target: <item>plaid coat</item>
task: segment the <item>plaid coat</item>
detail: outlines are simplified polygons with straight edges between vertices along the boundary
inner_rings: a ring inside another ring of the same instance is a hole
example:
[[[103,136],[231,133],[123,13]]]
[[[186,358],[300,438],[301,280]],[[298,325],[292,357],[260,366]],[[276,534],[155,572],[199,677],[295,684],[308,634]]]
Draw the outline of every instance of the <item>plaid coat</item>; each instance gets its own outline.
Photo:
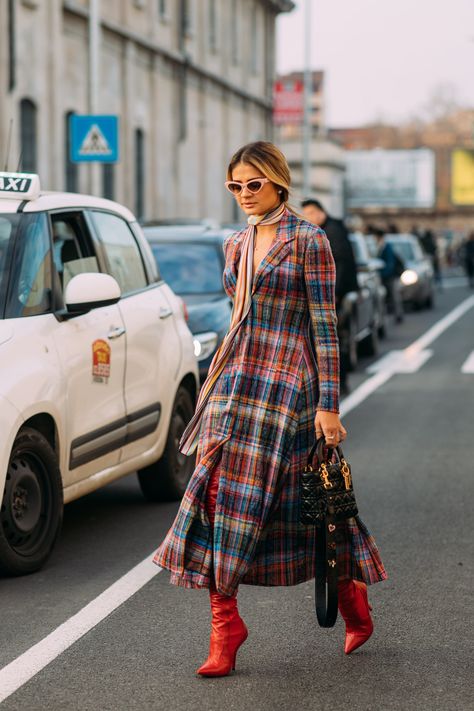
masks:
[[[338,412],[339,362],[334,301],[335,267],[327,238],[321,230],[287,211],[278,225],[276,239],[255,273],[252,288],[252,307],[236,338],[234,347],[215,385],[203,415],[196,460],[197,464],[172,527],[153,558],[157,564],[171,571],[171,582],[185,587],[208,587],[213,568],[217,588],[221,593],[232,594],[240,583],[264,585],[293,585],[314,577],[314,528],[298,523],[298,476],[305,463],[314,438],[314,417],[317,409]],[[341,575],[373,583],[386,577],[374,540],[360,520],[351,519],[340,533],[338,548]],[[230,297],[234,296],[243,232],[229,236],[224,245],[226,263],[223,278],[226,291]],[[210,526],[205,507],[206,488],[210,472],[219,466],[220,478],[213,531]]]

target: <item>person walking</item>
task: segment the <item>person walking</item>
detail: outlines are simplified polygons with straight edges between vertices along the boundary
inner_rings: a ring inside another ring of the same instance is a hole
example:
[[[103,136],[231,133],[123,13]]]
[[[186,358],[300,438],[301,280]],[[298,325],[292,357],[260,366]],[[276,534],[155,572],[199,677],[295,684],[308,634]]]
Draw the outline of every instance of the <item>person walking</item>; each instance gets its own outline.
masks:
[[[336,273],[335,294],[340,356],[340,392],[345,395],[349,393],[348,375],[349,365],[349,330],[343,302],[346,294],[354,291],[358,291],[357,268],[348,233],[343,221],[329,216],[319,200],[313,199],[305,199],[301,204],[305,218],[321,228],[327,236],[335,263]]]
[[[314,578],[315,528],[298,523],[299,476],[316,437],[324,436],[329,445],[338,445],[347,435],[338,413],[339,378],[334,291],[335,269],[328,241],[322,231],[295,214],[288,206],[290,175],[286,159],[275,145],[260,141],[241,147],[229,161],[226,185],[248,218],[248,228],[226,237],[223,281],[227,294],[234,300],[230,329],[215,355],[199,396],[195,412],[180,440],[180,451],[188,455],[196,450],[196,465],[172,526],[154,556],[154,563],[171,572],[170,583],[188,588],[209,588],[212,619],[209,656],[196,673],[203,676],[225,676],[235,669],[237,652],[249,634],[236,606],[239,585],[288,586]],[[350,653],[369,638],[373,629],[365,586],[387,578],[375,541],[358,517],[341,524],[337,553],[340,564],[339,607],[346,624],[346,653]],[[317,359],[315,363],[310,340],[315,343]]]
[[[400,274],[397,270],[398,261],[393,246],[385,240],[385,233],[383,229],[377,228],[372,232],[377,240],[378,252],[378,257],[384,262],[384,266],[380,273],[382,281],[387,291],[389,302],[393,310],[395,321],[400,324],[404,319],[400,280]]]
[[[468,237],[464,244],[463,250],[465,270],[468,278],[469,287],[472,289],[474,288],[474,232],[471,232]]]
[[[420,238],[419,237],[423,249],[430,259],[433,269],[435,281],[439,288],[442,288],[442,280],[439,256],[439,252],[436,237],[433,231],[428,228]]]

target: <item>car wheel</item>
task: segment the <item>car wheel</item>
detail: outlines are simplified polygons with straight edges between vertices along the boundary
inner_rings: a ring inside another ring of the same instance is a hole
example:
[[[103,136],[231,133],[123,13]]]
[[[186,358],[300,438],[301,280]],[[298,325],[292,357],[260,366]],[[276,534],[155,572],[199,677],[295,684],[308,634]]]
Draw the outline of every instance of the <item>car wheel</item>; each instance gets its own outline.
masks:
[[[53,548],[61,528],[63,513],[63,504],[62,483],[57,456],[46,438],[34,429],[25,427],[19,431],[13,446],[8,467],[0,514],[0,572],[10,575],[20,575],[32,573],[40,569],[49,557]]]
[[[374,356],[378,354],[379,348],[378,329],[376,325],[373,325],[370,334],[359,343],[359,351],[361,355],[368,356]]]
[[[193,415],[194,409],[192,399],[187,389],[180,385],[174,402],[166,444],[163,455],[159,461],[139,471],[138,476],[140,487],[145,498],[152,502],[178,500],[182,498],[194,468],[195,456],[187,456],[181,453],[178,448],[179,442],[186,426]]]
[[[425,307],[428,309],[433,309],[434,305],[434,302],[433,293],[430,293],[426,299],[425,302]]]

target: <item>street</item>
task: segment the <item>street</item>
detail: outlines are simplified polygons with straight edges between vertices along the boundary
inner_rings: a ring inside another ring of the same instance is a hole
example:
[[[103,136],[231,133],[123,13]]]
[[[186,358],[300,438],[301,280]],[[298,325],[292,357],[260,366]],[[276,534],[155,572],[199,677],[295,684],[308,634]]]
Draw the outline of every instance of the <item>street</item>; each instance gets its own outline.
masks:
[[[224,679],[196,678],[195,670],[207,656],[209,633],[208,592],[170,587],[167,572],[159,572],[149,560],[127,579],[131,595],[108,615],[109,595],[93,611],[82,610],[139,563],[150,557],[173,520],[178,504],[149,504],[144,501],[134,474],[66,506],[63,530],[53,556],[42,571],[28,577],[0,580],[2,643],[0,650],[0,698],[4,711],[48,711],[217,710],[268,711],[272,709],[351,709],[355,711],[425,710],[466,711],[474,708],[473,670],[472,666],[474,441],[473,423],[474,367],[462,369],[474,350],[474,297],[462,280],[455,278],[436,294],[434,310],[408,313],[401,326],[390,323],[378,357],[363,360],[350,380],[352,393],[343,403],[342,416],[349,435],[343,451],[351,463],[361,516],[377,540],[390,579],[369,589],[376,632],[367,644],[348,658],[343,653],[344,624],[339,617],[334,630],[319,629],[315,616],[313,581],[291,588],[240,587],[240,609],[251,635],[238,654],[236,672]],[[405,350],[462,303],[461,314],[445,324],[401,363],[386,360],[367,371],[388,352]],[[41,647],[34,647],[54,631],[52,638]],[[373,387],[360,390],[372,377]],[[47,653],[52,662],[41,668]],[[77,628],[71,618],[80,613]],[[70,632],[85,624],[83,632]]]

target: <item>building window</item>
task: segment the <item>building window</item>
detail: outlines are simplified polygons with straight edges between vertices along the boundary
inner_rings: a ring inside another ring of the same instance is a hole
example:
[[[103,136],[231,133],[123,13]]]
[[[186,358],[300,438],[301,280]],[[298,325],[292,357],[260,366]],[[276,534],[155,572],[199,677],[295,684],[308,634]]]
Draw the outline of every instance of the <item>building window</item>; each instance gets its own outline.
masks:
[[[65,114],[65,128],[64,155],[65,177],[65,187],[67,192],[78,192],[78,164],[71,161],[70,157],[71,151],[71,118],[75,112],[70,111]]]
[[[209,0],[209,48],[211,52],[215,52],[217,48],[217,5],[216,0]]]
[[[37,110],[35,105],[30,99],[22,99],[20,103],[20,160],[21,170],[25,172],[37,173]]]
[[[163,20],[167,19],[167,4],[166,0],[158,0],[158,11],[160,19]]]
[[[255,1],[253,7],[253,12],[250,19],[251,24],[250,31],[251,34],[250,39],[251,46],[250,49],[250,69],[253,74],[258,74],[258,41],[259,19],[257,4]]]
[[[186,38],[192,34],[192,20],[191,13],[190,0],[179,0],[179,48],[183,50]]]
[[[137,219],[143,219],[145,212],[145,179],[144,146],[145,139],[143,129],[135,129],[135,173],[134,177],[135,191],[135,215]]]
[[[103,197],[112,200],[114,200],[115,181],[114,164],[110,163],[104,163],[102,167],[102,193]]]
[[[8,0],[8,78],[8,90],[11,91],[14,89],[16,80],[16,71],[15,48],[15,7],[14,0]]]
[[[237,0],[231,0],[231,60],[233,64],[237,64],[239,60],[239,49],[238,44],[239,38],[238,15],[238,11]]]

